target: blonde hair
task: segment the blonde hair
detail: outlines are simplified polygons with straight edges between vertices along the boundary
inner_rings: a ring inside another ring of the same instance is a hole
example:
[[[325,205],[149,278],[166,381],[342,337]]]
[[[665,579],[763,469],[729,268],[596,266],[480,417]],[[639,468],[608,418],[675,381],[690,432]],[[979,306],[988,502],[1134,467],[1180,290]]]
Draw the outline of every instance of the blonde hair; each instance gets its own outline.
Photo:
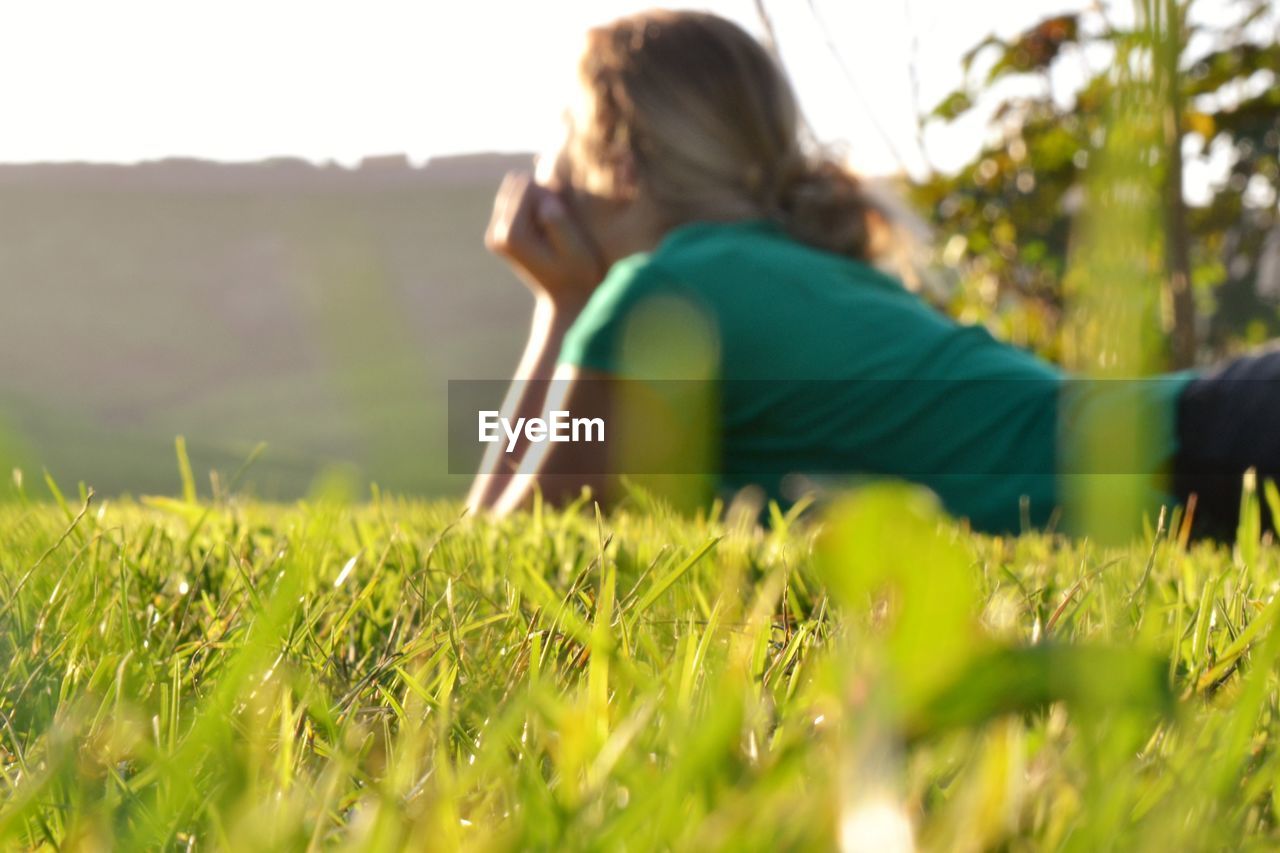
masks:
[[[794,93],[783,71],[760,43],[733,22],[707,13],[655,10],[623,18],[591,31],[579,71],[588,99],[586,124],[575,129],[575,161],[585,164],[584,180],[592,191],[613,196],[624,191],[623,163],[634,164],[635,178],[671,226],[697,220],[774,219],[797,241],[863,260],[874,260],[884,248],[887,220],[884,209],[870,199],[858,177],[831,156],[809,151],[802,138],[800,113]]]

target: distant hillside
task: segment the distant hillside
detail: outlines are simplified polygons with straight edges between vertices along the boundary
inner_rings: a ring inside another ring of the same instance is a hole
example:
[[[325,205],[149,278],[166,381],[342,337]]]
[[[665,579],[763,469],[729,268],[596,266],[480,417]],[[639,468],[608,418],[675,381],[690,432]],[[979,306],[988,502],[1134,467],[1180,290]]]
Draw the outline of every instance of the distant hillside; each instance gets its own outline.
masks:
[[[403,155],[367,157],[354,169],[332,163],[318,164],[295,158],[279,158],[247,163],[225,163],[186,158],[171,158],[132,165],[85,163],[0,164],[0,188],[167,190],[247,190],[251,191],[292,190],[382,190],[487,184],[498,180],[507,170],[530,167],[532,154],[479,153],[435,158],[417,168]]]
[[[445,475],[444,404],[448,378],[508,376],[523,342],[530,299],[480,243],[493,192],[503,172],[530,164],[529,155],[479,154],[434,160],[417,169],[402,157],[371,158],[355,169],[283,159],[243,165],[178,159],[128,166],[80,164],[0,165],[0,301],[5,307],[0,346],[0,418],[17,428],[30,467],[46,466],[69,486],[82,479],[104,493],[172,491],[177,484],[172,437],[184,433],[197,468],[230,474],[258,440],[270,447],[249,478],[258,493],[286,498],[304,492],[319,471],[352,462],[358,474],[395,490],[435,494],[461,485]]]

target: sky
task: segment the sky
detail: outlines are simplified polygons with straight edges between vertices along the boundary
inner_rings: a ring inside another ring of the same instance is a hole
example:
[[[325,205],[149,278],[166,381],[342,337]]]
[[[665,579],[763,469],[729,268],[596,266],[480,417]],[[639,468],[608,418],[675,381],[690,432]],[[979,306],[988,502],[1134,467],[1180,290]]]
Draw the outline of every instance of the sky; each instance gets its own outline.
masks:
[[[625,0],[551,0],[547,2],[400,0],[345,2],[277,0],[0,0],[0,162],[87,160],[123,163],[178,155],[234,161],[286,155],[353,165],[365,156],[403,151],[416,162],[438,155],[482,150],[525,151],[541,148],[555,131],[585,28],[654,4]],[[916,105],[930,107],[960,83],[959,57],[990,31],[1009,36],[1049,13],[1079,7],[1079,0],[981,0],[982,15],[969,3],[946,0],[772,0],[768,3],[784,61],[818,137],[845,148],[854,165],[869,175],[924,168],[925,158],[916,142]],[[929,161],[946,169],[966,161],[982,142],[983,120],[979,115],[955,129],[935,128],[926,139]],[[711,0],[700,5],[761,32],[754,0]],[[917,86],[909,72],[915,56]]]

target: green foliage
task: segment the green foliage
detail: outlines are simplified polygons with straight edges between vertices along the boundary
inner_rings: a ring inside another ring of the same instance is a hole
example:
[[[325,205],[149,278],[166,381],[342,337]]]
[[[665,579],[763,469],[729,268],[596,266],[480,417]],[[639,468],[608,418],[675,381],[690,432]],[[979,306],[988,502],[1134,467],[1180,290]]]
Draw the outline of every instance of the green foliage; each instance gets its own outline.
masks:
[[[1188,24],[1194,3],[1144,0],[1134,5],[1148,25],[1130,30],[1114,23],[1106,7],[1045,19],[1009,41],[990,35],[965,57],[965,81],[934,108],[925,121],[950,122],[964,118],[980,101],[994,105],[991,142],[954,175],[936,174],[910,187],[912,198],[948,240],[938,261],[958,282],[948,309],[967,320],[988,323],[1004,336],[1054,359],[1073,363],[1065,306],[1072,294],[1065,278],[1077,217],[1107,207],[1088,178],[1108,148],[1115,161],[1117,119],[1134,129],[1146,121],[1156,145],[1131,149],[1129,180],[1168,182],[1172,152],[1197,139],[1201,155],[1213,144],[1230,152],[1230,172],[1206,205],[1173,212],[1169,196],[1148,201],[1149,213],[1165,216],[1163,240],[1185,253],[1200,326],[1200,358],[1220,355],[1280,334],[1280,224],[1275,201],[1280,188],[1280,53],[1267,26],[1273,11],[1263,0],[1248,0],[1231,6],[1228,25]],[[1066,100],[1050,81],[1086,70],[1082,87]],[[1132,95],[1135,70],[1146,74],[1157,100],[1138,103]],[[1176,107],[1173,140],[1165,109]],[[1176,88],[1165,84],[1168,68],[1176,68]],[[1173,322],[1166,303],[1165,330]],[[1108,279],[1103,286],[1114,287],[1125,282]]]
[[[384,499],[353,506],[326,492],[297,505],[172,500],[150,504],[20,500],[0,510],[0,847],[250,849],[833,847],[912,835],[925,848],[1274,846],[1277,839],[1277,576],[1280,552],[1250,520],[1234,552],[1156,533],[1118,549],[1051,537],[983,538],[940,516],[925,492],[880,486],[853,494],[812,522],[775,512],[770,530],[713,516],[537,511],[502,521],[460,517],[457,506]],[[1245,495],[1250,513],[1280,508],[1274,486]]]

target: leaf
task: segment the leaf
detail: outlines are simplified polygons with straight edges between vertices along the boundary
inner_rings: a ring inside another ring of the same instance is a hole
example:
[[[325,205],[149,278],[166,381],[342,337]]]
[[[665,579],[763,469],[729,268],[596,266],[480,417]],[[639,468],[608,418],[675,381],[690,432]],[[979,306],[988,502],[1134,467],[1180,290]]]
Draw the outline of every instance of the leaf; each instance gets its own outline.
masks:
[[[197,502],[197,493],[192,468],[186,447],[184,436],[177,436],[175,440],[175,447],[183,491],[183,499],[191,505]]]
[[[973,63],[978,55],[985,49],[989,47],[995,46],[1007,49],[1008,44],[993,34],[990,34],[973,47],[964,53],[961,58],[962,67],[966,74],[971,70]]]
[[[1197,134],[1201,137],[1206,145],[1213,139],[1217,132],[1215,119],[1212,115],[1194,110],[1189,110],[1183,115],[1185,127],[1188,132]]]
[[[1203,690],[1211,686],[1226,675],[1235,665],[1238,658],[1247,651],[1265,628],[1273,624],[1280,615],[1280,596],[1276,596],[1270,601],[1259,615],[1249,622],[1233,641],[1220,654],[1214,667],[1203,674],[1197,682],[1197,689]]]
[[[910,740],[936,736],[954,729],[979,725],[999,716],[1036,711],[1059,701],[1078,711],[1126,711],[1154,715],[1172,715],[1175,698],[1167,674],[1167,663],[1161,656],[1127,647],[1042,644],[1034,646],[996,648],[975,658],[951,683],[935,693],[919,712],[908,720],[907,735]]]
[[[356,565],[362,552],[356,552],[345,564],[333,582],[335,588],[341,587]]]
[[[988,84],[1007,74],[1041,72],[1046,72],[1064,45],[1078,40],[1078,15],[1062,15],[1045,19],[1025,31],[1012,43],[1007,45],[1005,51],[992,68],[987,77]]]
[[[1242,81],[1261,71],[1268,70],[1274,73],[1280,73],[1280,44],[1262,45],[1244,42],[1231,45],[1204,55],[1193,64],[1183,76],[1183,91],[1185,97],[1191,98],[1201,95],[1214,93],[1226,85]]]
[[[974,102],[970,93],[964,90],[957,90],[952,92],[933,108],[930,114],[931,117],[952,121],[972,109]]]
[[[1280,488],[1277,487],[1275,480],[1268,478],[1264,482],[1264,494],[1274,529],[1280,530]]]
[[[707,542],[690,556],[665,575],[655,581],[643,598],[633,607],[631,616],[633,622],[680,578],[710,551],[720,541],[720,537],[715,537]]]
[[[1261,536],[1261,508],[1257,491],[1257,469],[1249,468],[1243,476],[1238,526],[1236,536],[1237,553],[1241,562],[1252,569],[1257,565],[1259,543]]]
[[[883,602],[887,607],[888,676],[908,708],[952,677],[981,644],[976,585],[970,571],[971,558],[962,545],[939,526],[944,517],[936,497],[926,489],[902,483],[885,482],[866,487],[832,507],[815,547],[815,564],[835,600],[846,610],[861,614]]]

